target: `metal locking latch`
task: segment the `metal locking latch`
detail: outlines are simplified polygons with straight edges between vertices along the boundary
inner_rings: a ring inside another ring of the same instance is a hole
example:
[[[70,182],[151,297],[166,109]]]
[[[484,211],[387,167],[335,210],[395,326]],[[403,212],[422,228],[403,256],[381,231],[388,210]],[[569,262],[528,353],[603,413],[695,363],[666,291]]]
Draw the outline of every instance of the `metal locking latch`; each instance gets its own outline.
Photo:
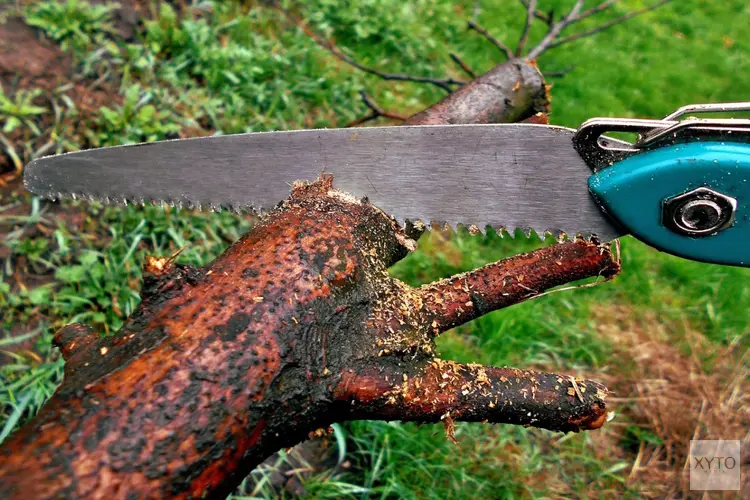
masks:
[[[703,141],[736,142],[750,143],[750,120],[731,118],[698,118],[692,115],[723,112],[750,112],[750,102],[687,105],[660,120],[605,118],[594,118],[583,123],[574,137],[574,147],[595,173],[612,166],[617,162],[642,152],[670,145]],[[707,237],[732,226],[737,208],[737,199],[707,186],[700,186],[668,196],[662,200],[662,224],[673,232],[684,236],[697,237]],[[635,132],[639,134],[636,143],[631,143],[604,136],[608,132]]]

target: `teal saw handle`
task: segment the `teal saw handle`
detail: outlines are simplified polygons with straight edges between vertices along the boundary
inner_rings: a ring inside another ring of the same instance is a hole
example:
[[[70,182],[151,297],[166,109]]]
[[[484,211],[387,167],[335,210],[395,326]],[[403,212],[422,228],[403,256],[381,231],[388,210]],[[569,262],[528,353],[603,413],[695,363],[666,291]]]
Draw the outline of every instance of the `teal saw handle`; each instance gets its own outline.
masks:
[[[729,265],[750,267],[750,144],[717,141],[676,144],[638,153],[599,171],[589,178],[589,189],[603,210],[634,236],[657,249],[694,260]]]

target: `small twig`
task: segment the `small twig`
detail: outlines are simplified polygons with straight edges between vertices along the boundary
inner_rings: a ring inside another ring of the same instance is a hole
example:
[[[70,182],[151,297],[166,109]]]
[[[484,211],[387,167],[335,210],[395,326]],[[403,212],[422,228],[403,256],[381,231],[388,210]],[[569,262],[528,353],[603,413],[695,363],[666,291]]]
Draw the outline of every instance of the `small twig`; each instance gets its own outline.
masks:
[[[534,8],[533,13],[534,17],[538,19],[548,25],[551,25],[554,21],[553,9],[546,13]],[[528,8],[529,4],[528,0],[519,0],[524,7]]]
[[[604,11],[615,4],[619,2],[619,0],[607,0],[583,12],[578,16],[577,21],[579,21],[596,14]],[[533,9],[533,16],[548,25],[548,26],[554,23],[554,10],[551,9],[547,14],[537,9]],[[520,0],[521,4],[528,9],[530,1],[526,0]]]
[[[528,52],[526,57],[532,60],[538,58],[543,52],[570,42],[593,35],[632,18],[657,8],[672,0],[659,0],[644,8],[630,12],[591,29],[563,37],[561,33],[568,27],[583,20],[600,13],[615,5],[620,0],[607,0],[582,12],[584,0],[577,0],[571,11],[557,22],[553,22],[552,12],[548,16],[540,15],[534,10],[534,17],[541,19],[548,24],[549,28],[547,33],[537,46]],[[522,4],[527,7],[528,14],[532,12],[536,2],[532,0],[521,0]],[[522,42],[526,42],[524,35],[528,35],[524,31]],[[517,50],[516,55],[520,57],[521,51]]]
[[[384,110],[374,102],[364,90],[360,90],[360,95],[364,103],[371,111],[371,113],[363,117],[349,123],[345,126],[350,127],[357,126],[380,117],[384,117],[396,120],[405,121],[408,117],[395,113]]]
[[[531,60],[535,59],[545,51],[549,49],[551,44],[555,41],[563,29],[575,22],[580,11],[583,6],[584,0],[576,0],[576,3],[567,16],[565,16],[559,21],[551,25],[546,35],[538,45],[528,53],[527,58]]]
[[[451,78],[446,78],[442,79],[436,78],[415,76],[403,74],[383,72],[363,65],[359,63],[351,57],[343,53],[332,41],[324,39],[305,24],[303,20],[279,5],[274,6],[283,13],[287,18],[300,28],[303,32],[320,46],[342,61],[361,71],[381,78],[385,80],[400,81],[407,81],[419,83],[428,83],[436,86],[450,93],[454,92],[452,86],[463,85],[467,82]]]
[[[474,72],[459,56],[454,53],[450,53],[449,56],[456,64],[460,66],[463,71],[472,79],[476,79],[476,75]]]
[[[526,44],[532,23],[534,19],[534,14],[536,7],[537,0],[529,0],[527,7],[527,11],[526,22],[524,27],[519,41],[515,51],[515,56],[518,57],[521,55],[524,48]]]
[[[555,71],[543,72],[543,76],[546,78],[563,77],[574,69],[575,69],[575,65],[571,65],[559,70]]]
[[[598,5],[591,8],[583,12],[578,16],[578,20],[582,20],[586,18],[604,11],[620,1],[621,0],[607,0]]]
[[[647,12],[654,10],[663,5],[672,1],[673,0],[660,0],[649,6],[643,8],[623,15],[608,22],[591,29],[562,38],[558,38],[549,45],[548,49],[554,48],[567,43],[596,34],[613,26],[621,23]]]
[[[469,29],[473,30],[477,32],[483,36],[491,43],[504,53],[506,57],[510,60],[514,58],[514,54],[512,50],[508,47],[496,39],[485,29],[473,21],[468,21],[467,25]]]

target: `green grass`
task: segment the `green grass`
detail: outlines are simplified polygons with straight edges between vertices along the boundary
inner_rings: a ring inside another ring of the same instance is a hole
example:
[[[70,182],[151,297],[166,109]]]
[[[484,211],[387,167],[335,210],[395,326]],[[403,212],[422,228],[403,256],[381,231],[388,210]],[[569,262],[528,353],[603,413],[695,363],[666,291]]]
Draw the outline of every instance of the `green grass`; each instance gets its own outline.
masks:
[[[419,110],[445,95],[435,86],[387,82],[348,67],[311,41],[276,11],[252,2],[202,2],[192,15],[181,16],[166,3],[133,42],[126,43],[115,34],[112,9],[71,0],[60,4],[49,1],[32,2],[24,12],[27,21],[74,55],[79,69],[93,79],[105,73],[122,100],[102,107],[84,134],[62,125],[73,123],[80,112],[58,95],[58,110],[39,97],[41,90],[30,88],[11,96],[0,92],[0,115],[6,135],[17,128],[34,137],[46,132],[34,129],[38,114],[59,115],[54,135],[56,151],[173,138],[183,130],[225,133],[298,128],[339,127],[367,112],[357,94],[363,88],[385,108],[406,114]],[[246,218],[237,215],[64,203],[83,214],[76,232],[63,212],[43,211],[39,202],[6,198],[0,201],[0,224],[14,224],[2,244],[7,250],[0,289],[1,327],[9,333],[0,342],[3,351],[33,332],[36,354],[16,353],[0,371],[0,439],[36,412],[62,378],[61,359],[50,345],[52,332],[71,321],[83,321],[106,333],[117,329],[138,302],[142,261],[146,254],[168,255],[185,246],[180,262],[206,263],[250,227]],[[627,237],[622,242],[623,272],[617,279],[601,286],[558,293],[487,315],[440,338],[441,357],[497,365],[532,366],[581,374],[609,371],[614,347],[598,330],[592,314],[619,305],[639,314],[651,313],[680,345],[688,328],[702,332],[717,348],[738,341],[746,347],[750,314],[747,270],[695,263],[661,254]],[[352,471],[332,479],[323,473],[306,481],[311,498],[350,497],[458,498],[473,495],[495,498],[566,496],[624,489],[628,459],[625,452],[601,453],[601,433],[566,436],[501,426],[457,425],[458,448],[442,437],[441,427],[361,422],[341,426]],[[591,116],[660,117],[687,103],[750,100],[750,6],[743,0],[720,2],[681,0],[597,35],[545,53],[539,63],[545,72],[576,65],[565,78],[552,80],[552,122],[574,127]],[[329,0],[306,1],[303,15],[311,27],[334,38],[340,49],[366,65],[387,71],[464,78],[448,56],[454,51],[479,73],[500,62],[500,54],[481,37],[464,29],[474,1],[383,0],[345,3]],[[393,274],[414,286],[539,246],[540,241],[462,234],[446,236],[427,235],[420,243],[421,249],[394,267]],[[523,11],[515,0],[483,1],[479,22],[505,43],[513,46],[523,23]],[[570,6],[571,1],[539,1],[542,10]],[[647,4],[632,0],[614,8],[612,15]],[[31,284],[21,287],[10,278],[16,272]],[[542,35],[541,25],[532,30],[532,43]],[[698,354],[713,363],[711,348]],[[17,155],[26,154],[23,144],[16,144]],[[41,224],[48,234],[33,229]],[[652,439],[645,433],[633,439]]]

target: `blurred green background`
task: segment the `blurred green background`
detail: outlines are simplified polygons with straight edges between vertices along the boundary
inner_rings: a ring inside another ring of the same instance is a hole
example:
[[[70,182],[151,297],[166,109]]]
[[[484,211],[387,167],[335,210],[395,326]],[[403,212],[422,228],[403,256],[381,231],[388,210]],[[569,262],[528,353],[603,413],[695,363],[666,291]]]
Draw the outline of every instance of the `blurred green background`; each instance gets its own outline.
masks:
[[[682,469],[690,438],[747,439],[747,358],[750,293],[748,270],[695,263],[661,254],[629,238],[622,239],[622,275],[597,287],[561,292],[490,314],[444,335],[438,341],[441,357],[459,361],[535,368],[603,380],[614,392],[615,418],[604,430],[565,436],[532,429],[457,424],[458,446],[443,438],[442,427],[366,422],[337,425],[334,438],[346,466],[304,475],[301,480],[310,498],[454,498],[659,497],[678,492],[689,497]],[[117,6],[99,2],[45,0],[5,5],[0,21],[21,20],[70,55],[77,78],[59,81],[5,77],[0,90],[0,123],[7,165],[22,164],[34,154],[216,133],[343,126],[367,113],[357,92],[364,89],[384,108],[407,116],[439,100],[445,92],[431,85],[384,81],[347,65],[316,44],[269,2],[134,2],[143,21],[124,37]],[[62,359],[50,345],[52,332],[69,322],[87,322],[103,333],[115,331],[137,304],[144,255],[168,255],[185,246],[178,261],[198,265],[208,262],[251,226],[247,216],[66,202],[54,206],[9,188],[1,190],[0,222],[3,226],[0,343],[0,440],[37,411],[62,378]],[[745,1],[678,0],[595,35],[548,51],[537,62],[544,73],[573,67],[563,78],[550,78],[552,102],[551,123],[575,127],[590,116],[660,117],[685,104],[750,100],[750,5]],[[303,17],[308,25],[362,64],[388,72],[466,78],[448,54],[457,53],[478,75],[503,61],[502,54],[465,24],[472,17],[502,42],[514,47],[525,21],[525,9],[517,0],[366,0],[358,1],[310,0],[297,4],[282,2]],[[418,250],[393,268],[394,275],[411,284],[420,284],[552,242],[450,232],[425,234]],[[566,32],[582,31],[653,2],[624,0]],[[275,496],[263,468],[237,492],[236,498]],[[539,0],[539,10],[564,15],[574,1]],[[545,33],[546,25],[535,21],[529,43],[532,47]]]

